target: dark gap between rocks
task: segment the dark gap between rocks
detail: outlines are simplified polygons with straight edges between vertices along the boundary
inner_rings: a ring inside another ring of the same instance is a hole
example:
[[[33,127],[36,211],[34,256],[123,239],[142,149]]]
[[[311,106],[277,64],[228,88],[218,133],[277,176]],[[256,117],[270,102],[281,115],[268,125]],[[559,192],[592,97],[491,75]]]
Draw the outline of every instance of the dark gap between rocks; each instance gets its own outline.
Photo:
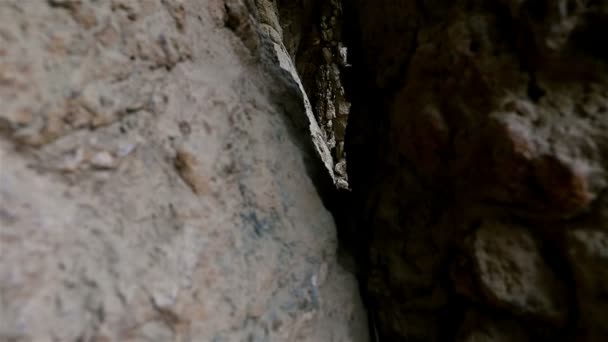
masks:
[[[337,165],[343,157],[349,185],[328,190],[323,200],[336,219],[342,264],[359,277],[361,294],[368,311],[372,340],[387,341],[601,341],[607,336],[608,303],[602,286],[607,280],[605,275],[608,234],[604,230],[608,209],[604,171],[608,162],[605,134],[608,62],[602,33],[608,24],[608,6],[601,1],[582,2],[541,0],[488,2],[473,0],[449,2],[429,1],[355,0],[341,3],[340,25],[327,19],[327,8],[339,2],[309,2],[309,20],[312,24],[299,38],[294,60]],[[349,103],[346,129],[335,137],[333,117],[336,97]],[[324,39],[329,22],[339,40]],[[335,60],[343,47],[348,52],[346,61]]]
[[[376,128],[368,130],[359,127],[353,130],[353,125],[366,125],[370,101],[376,91],[364,88],[370,82],[359,82],[369,74],[360,69],[358,39],[361,33],[358,28],[353,3],[334,0],[324,2],[312,0],[295,1],[279,0],[277,4],[283,36],[284,45],[293,59],[297,70],[310,101],[317,121],[323,132],[325,141],[332,154],[334,164],[335,186],[327,185],[321,190],[324,204],[334,216],[339,243],[338,261],[346,270],[356,275],[360,282],[360,291],[370,319],[370,333],[374,342],[374,311],[366,295],[368,235],[371,231],[365,228],[368,224],[356,221],[363,216],[358,213],[364,209],[356,204],[364,201],[356,200],[357,196],[364,196],[368,190],[361,191],[360,186],[352,187],[351,182],[365,182],[374,166],[366,164],[370,157],[378,156],[379,147],[374,144],[381,141],[372,136],[356,136],[362,131],[377,135],[380,131]]]

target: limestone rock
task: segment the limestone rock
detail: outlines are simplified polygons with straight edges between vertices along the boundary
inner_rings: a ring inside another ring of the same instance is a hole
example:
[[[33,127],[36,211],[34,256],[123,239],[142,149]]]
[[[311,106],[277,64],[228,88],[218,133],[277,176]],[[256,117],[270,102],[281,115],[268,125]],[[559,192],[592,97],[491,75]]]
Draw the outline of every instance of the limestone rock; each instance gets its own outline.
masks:
[[[367,341],[366,320],[355,278],[336,262],[336,228],[316,189],[311,175],[324,167],[313,154],[308,130],[304,136],[293,129],[293,117],[307,118],[295,80],[280,69],[269,42],[261,38],[256,15],[247,1],[195,0],[30,1],[8,0],[0,2],[0,271],[0,340],[5,341]]]

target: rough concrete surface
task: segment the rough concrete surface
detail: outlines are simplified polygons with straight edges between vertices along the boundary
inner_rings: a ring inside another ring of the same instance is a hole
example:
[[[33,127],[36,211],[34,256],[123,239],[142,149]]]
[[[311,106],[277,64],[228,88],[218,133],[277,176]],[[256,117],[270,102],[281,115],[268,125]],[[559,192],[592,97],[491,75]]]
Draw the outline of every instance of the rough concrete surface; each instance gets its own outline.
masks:
[[[293,117],[306,115],[301,94],[276,100],[279,91],[297,90],[297,81],[281,71],[267,39],[260,35],[254,7],[244,1],[146,0],[3,0],[0,9],[0,341],[367,341],[367,324],[354,277],[336,263],[336,239],[334,221],[321,202],[308,170],[322,165],[292,123]]]

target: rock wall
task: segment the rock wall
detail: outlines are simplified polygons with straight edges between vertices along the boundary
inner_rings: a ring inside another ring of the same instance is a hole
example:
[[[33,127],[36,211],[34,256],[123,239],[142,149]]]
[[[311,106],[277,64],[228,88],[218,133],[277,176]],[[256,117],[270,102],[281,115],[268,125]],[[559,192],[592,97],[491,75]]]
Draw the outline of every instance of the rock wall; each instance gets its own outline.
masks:
[[[344,149],[346,129],[351,105],[345,92],[343,72],[350,67],[348,60],[348,50],[343,41],[342,34],[344,11],[340,0],[323,1],[303,0],[296,1],[288,0],[255,0],[260,9],[262,26],[276,45],[276,50],[285,56],[285,60],[290,59],[291,68],[299,80],[306,99],[309,119],[313,124],[311,131],[318,150],[337,188],[343,190],[348,190],[348,177],[346,171],[346,158]]]
[[[252,2],[237,0],[59,0],[37,1],[5,0],[0,3],[0,218],[0,341],[367,341],[367,323],[354,278],[336,262],[336,238],[334,222],[317,193],[327,175],[308,135],[313,124],[306,118],[306,97],[291,64],[284,61],[260,21],[259,8]]]
[[[608,2],[601,0],[458,0],[454,1],[358,0],[353,1],[277,0],[5,0],[0,3],[0,308],[0,341],[74,340],[131,341],[368,341],[367,321],[354,276],[345,269],[361,271],[375,341],[605,341],[608,337],[608,199],[606,195],[608,156],[608,76]],[[325,206],[333,208],[345,246],[354,248],[360,264],[338,264],[336,226]]]
[[[366,283],[373,317],[381,341],[522,341],[526,340],[601,341],[608,339],[608,202],[605,195],[608,160],[608,78],[607,49],[608,9],[607,1],[427,1],[359,0],[353,3],[350,44],[355,49],[353,65],[357,77],[347,88],[354,99],[347,137],[349,173],[359,223],[356,232],[368,246]]]

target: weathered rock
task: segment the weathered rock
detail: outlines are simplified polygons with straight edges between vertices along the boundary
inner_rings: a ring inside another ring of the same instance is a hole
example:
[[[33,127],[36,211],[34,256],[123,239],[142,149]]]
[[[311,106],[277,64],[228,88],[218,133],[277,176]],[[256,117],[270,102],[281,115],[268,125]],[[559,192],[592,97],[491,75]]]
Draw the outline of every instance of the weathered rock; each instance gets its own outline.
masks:
[[[365,340],[365,319],[353,277],[336,263],[334,224],[316,191],[336,190],[327,183],[353,190],[331,194],[345,203],[324,199],[342,213],[336,220],[353,226],[342,232],[357,247],[366,300],[371,306],[374,331],[382,341],[572,340],[597,341],[607,340],[606,196],[608,159],[608,40],[608,1],[562,0],[351,1],[281,0],[62,0],[32,1],[5,0],[0,6],[0,238],[2,257],[0,272],[0,339],[210,340],[295,341]]]
[[[284,68],[294,75],[306,96],[303,100],[305,104],[318,153],[326,165],[335,185],[339,188],[348,189],[348,179],[346,173],[334,173],[335,165],[341,162],[346,163],[343,146],[350,104],[346,98],[341,71],[348,66],[347,57],[347,50],[342,40],[343,11],[341,1],[335,0],[324,2],[310,0],[298,1],[285,1],[255,0],[268,37],[275,43],[276,52]]]
[[[323,205],[310,176],[323,166],[313,151],[309,135],[293,129],[293,119],[307,115],[294,77],[280,68],[269,41],[262,38],[253,8],[246,1],[196,0],[29,1],[9,0],[0,2],[0,303],[0,340],[29,341],[58,340],[141,341],[367,341],[366,320],[354,277],[336,262],[337,243],[333,219]]]
[[[466,342],[511,342],[528,341],[529,339],[525,330],[517,322],[501,319],[492,319],[483,314],[472,311],[467,313],[458,335],[457,341]]]
[[[605,296],[608,291],[608,235],[605,230],[577,229],[568,232],[565,246],[577,287],[576,292],[578,299],[578,306],[580,318],[579,333],[580,340],[587,341],[604,341],[608,336],[608,328],[606,321],[608,314],[608,301]]]
[[[542,319],[563,322],[566,317],[567,296],[560,280],[553,273],[541,255],[538,245],[529,231],[522,227],[496,222],[486,222],[475,232],[471,242],[473,263],[478,277],[477,281],[486,302],[491,306],[497,306],[516,311],[525,315],[536,316]]]
[[[606,189],[608,160],[608,106],[608,52],[604,32],[608,28],[607,1],[433,1],[357,0],[351,6],[353,36],[348,40],[355,78],[346,88],[354,93],[345,144],[350,180],[359,216],[355,230],[368,245],[368,292],[380,321],[377,328],[381,338],[398,341],[411,339],[412,330],[420,340],[454,339],[455,332],[443,328],[456,326],[452,312],[465,312],[481,305],[483,312],[507,314],[517,324],[543,325],[552,320],[555,327],[538,334],[547,339],[570,340],[572,331],[599,330],[599,321],[608,321],[601,300],[591,301],[578,295],[583,272],[597,275],[592,284],[602,284],[606,278],[600,262],[584,267],[586,251],[573,258],[560,241],[565,228],[593,217],[607,206],[597,202]],[[419,302],[438,289],[447,296],[435,306],[425,306]],[[474,235],[470,258],[458,258],[466,236]],[[605,224],[606,216],[583,227],[596,230]],[[460,270],[448,282],[446,274],[455,262]],[[486,227],[491,222],[515,222],[508,226]],[[423,325],[410,318],[417,316],[428,318]],[[455,291],[465,295],[466,299],[451,295]],[[589,244],[575,240],[570,245]],[[578,304],[580,313],[572,312]]]
[[[280,67],[289,74],[299,90],[300,104],[305,110],[307,121],[306,125],[313,142],[316,153],[321,159],[333,183],[338,186],[340,178],[334,172],[334,167],[335,161],[331,152],[333,145],[328,142],[328,138],[323,126],[319,124],[318,116],[319,112],[314,111],[305,85],[298,71],[296,64],[293,60],[294,56],[290,56],[287,48],[284,42],[291,42],[293,38],[287,40],[282,38],[282,27],[278,19],[278,10],[274,1],[264,0],[257,0],[256,5],[261,17],[261,21],[267,23],[264,31],[273,44],[275,58],[278,59]],[[322,84],[329,84],[331,80],[327,80]]]

